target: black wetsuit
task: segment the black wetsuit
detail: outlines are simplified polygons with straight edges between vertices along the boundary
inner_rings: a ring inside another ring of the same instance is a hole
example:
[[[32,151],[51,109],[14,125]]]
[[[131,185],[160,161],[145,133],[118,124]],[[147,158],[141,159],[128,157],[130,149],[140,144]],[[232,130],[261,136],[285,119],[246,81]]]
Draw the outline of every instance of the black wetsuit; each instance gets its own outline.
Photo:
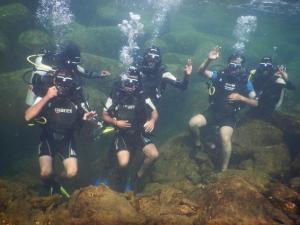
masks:
[[[203,114],[207,121],[207,125],[212,125],[227,126],[234,127],[236,122],[236,114],[241,108],[244,104],[238,101],[232,101],[228,100],[228,96],[233,93],[238,93],[244,96],[248,96],[249,93],[254,90],[251,82],[247,80],[247,74],[240,74],[233,76],[227,74],[225,70],[218,72],[214,71],[211,79],[211,86],[214,90],[209,97],[209,101],[210,105],[207,111],[206,110]]]
[[[166,66],[162,65],[161,65],[154,70],[150,70],[145,67],[144,68],[141,64],[140,68],[141,72],[141,79],[143,90],[146,96],[150,97],[153,102],[156,102],[161,96],[163,92],[166,88],[168,84],[169,84],[179,89],[184,90],[187,88],[188,84],[188,76],[185,76],[184,79],[180,80],[176,78],[175,80],[171,79],[168,76],[164,77],[163,74],[168,72],[167,71]]]
[[[131,124],[131,128],[118,129],[114,139],[114,151],[125,150],[132,150],[138,147],[142,148],[148,144],[153,143],[151,138],[149,134],[145,133],[143,125],[150,117],[152,111],[156,109],[149,97],[148,99],[144,97],[143,92],[139,91],[139,90],[132,94],[128,94],[121,90],[121,82],[116,82],[113,87],[112,91],[105,105],[104,111],[108,112],[111,117],[120,120],[128,120]]]
[[[56,153],[63,159],[71,157],[76,157],[76,149],[73,134],[82,119],[84,112],[82,108],[78,106],[75,101],[68,97],[53,97],[44,107],[40,115],[41,116],[46,118],[47,122],[46,124],[42,126],[41,142],[39,146],[39,156],[48,155],[53,157]]]

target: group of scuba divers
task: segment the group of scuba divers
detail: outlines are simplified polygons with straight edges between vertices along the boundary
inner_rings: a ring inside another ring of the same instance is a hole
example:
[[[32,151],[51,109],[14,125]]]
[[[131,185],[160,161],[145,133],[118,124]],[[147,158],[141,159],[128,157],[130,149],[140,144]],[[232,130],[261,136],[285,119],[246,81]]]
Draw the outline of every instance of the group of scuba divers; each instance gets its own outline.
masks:
[[[156,46],[151,46],[146,49],[141,59],[128,68],[113,85],[112,89],[103,109],[101,120],[97,119],[97,113],[91,110],[83,94],[82,85],[82,77],[91,79],[98,78],[104,79],[111,73],[105,70],[99,73],[86,70],[80,66],[80,51],[77,45],[69,42],[60,53],[45,52],[40,55],[35,55],[35,61],[28,59],[35,67],[31,79],[27,100],[29,107],[25,112],[25,121],[36,121],[43,125],[38,148],[40,172],[41,179],[50,194],[59,193],[68,198],[70,197],[61,184],[64,180],[73,178],[77,175],[78,165],[74,133],[82,122],[86,122],[95,127],[104,126],[113,127],[114,133],[113,144],[107,157],[115,157],[116,161],[115,166],[116,179],[123,185],[114,187],[117,191],[126,191],[133,187],[132,181],[136,182],[142,178],[146,170],[158,157],[159,153],[153,141],[153,132],[158,116],[157,104],[167,86],[170,85],[182,90],[187,89],[192,69],[192,62],[189,58],[184,68],[184,77],[180,80],[167,70],[166,66],[162,64],[160,49]],[[288,80],[285,66],[274,67],[271,57],[263,57],[255,70],[250,71],[244,68],[245,58],[239,54],[234,54],[229,57],[227,66],[221,71],[212,71],[208,69],[210,62],[217,59],[220,53],[220,47],[217,46],[210,51],[207,58],[199,67],[199,74],[209,79],[209,108],[202,114],[196,115],[189,120],[189,127],[193,136],[195,145],[190,154],[191,158],[203,149],[200,137],[200,128],[208,125],[219,126],[219,131],[223,158],[221,168],[222,172],[228,168],[231,152],[231,139],[237,118],[237,114],[244,105],[254,106],[258,115],[274,111],[281,101],[285,89],[293,89],[294,87]],[[129,176],[129,167],[130,157],[136,150],[144,152],[144,158],[140,167]],[[55,156],[61,157],[64,169],[60,176],[54,173],[53,163]]]

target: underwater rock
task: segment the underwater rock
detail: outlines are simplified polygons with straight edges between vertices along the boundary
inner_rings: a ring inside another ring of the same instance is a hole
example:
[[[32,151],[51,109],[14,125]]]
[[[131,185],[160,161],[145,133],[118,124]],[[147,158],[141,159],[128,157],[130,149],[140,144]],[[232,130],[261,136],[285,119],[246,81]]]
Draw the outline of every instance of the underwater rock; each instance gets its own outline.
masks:
[[[65,37],[67,41],[68,40],[75,42],[79,46],[82,51],[93,54],[115,59],[119,59],[119,51],[124,43],[121,33],[116,26],[98,27],[86,27],[79,24],[74,23],[71,28],[69,33],[67,33]]]
[[[244,179],[240,177],[230,177],[232,178],[225,179],[217,183],[208,185],[207,187],[201,190],[195,200],[200,207],[200,210],[206,217],[200,217],[194,224],[205,225],[215,225],[219,224],[226,225],[236,225],[245,224],[249,225],[266,224],[285,224],[290,225],[295,224],[279,209],[274,208],[267,198],[263,195],[252,185]]]
[[[273,177],[283,178],[287,175],[290,170],[290,165],[291,161],[288,150],[287,146],[282,143],[283,144],[265,146],[263,147],[257,147],[255,153],[253,154],[254,162],[254,169],[260,171],[262,171],[272,176]]]
[[[276,183],[271,186],[269,191],[267,192],[268,198],[271,201],[274,206],[280,209],[287,214],[290,218],[296,222],[296,221],[300,221],[300,217],[299,212],[300,208],[300,194],[284,185],[279,183]]]
[[[1,59],[7,54],[8,54],[9,49],[8,42],[8,41],[6,37],[3,33],[4,32],[0,32],[0,55],[2,56]]]
[[[174,137],[167,141],[164,145],[160,147],[160,156],[154,165],[155,169],[153,173],[153,182],[163,183],[180,181],[193,178],[192,179],[197,182],[201,178],[199,174],[199,167],[196,162],[190,159],[189,153],[192,149],[192,144],[191,140],[189,136],[185,134],[181,134]]]
[[[2,6],[0,6],[0,30],[6,34],[11,38],[14,40],[16,40],[19,33],[27,28],[30,22],[30,17],[29,19],[30,14],[29,10],[23,5],[19,3],[14,3],[16,4],[10,4]]]
[[[98,8],[97,6],[97,10],[96,14],[100,20],[102,25],[115,25],[121,22],[122,20],[122,19],[126,18],[126,11],[116,7],[114,4],[99,4]]]
[[[119,194],[111,190],[103,185],[99,185],[101,186],[95,187],[91,186],[77,190],[72,196],[68,204],[68,208],[74,218],[86,219],[86,223],[81,224],[105,224],[107,225],[112,224],[141,224],[144,222],[144,218],[136,212],[135,206],[131,205],[129,201],[127,200],[125,195]]]
[[[42,48],[52,50],[50,49],[54,49],[54,45],[53,41],[49,35],[45,32],[40,30],[28,30],[24,32],[23,32],[19,35],[18,42],[18,46],[17,51],[19,55],[19,57],[22,61],[24,65],[24,58],[29,55],[32,54],[39,54]]]
[[[213,224],[238,225],[242,224],[253,225],[261,224],[288,225],[296,225],[299,220],[298,210],[300,197],[298,193],[279,183],[273,184],[269,190],[263,192],[246,179],[236,175],[206,185],[196,186],[190,183],[186,186],[194,186],[189,192],[185,192],[169,185],[163,185],[155,191],[136,195],[132,193],[117,193],[102,185],[96,187],[92,186],[84,187],[75,191],[68,200],[61,201],[61,197],[57,195],[49,197],[39,197],[34,193],[29,192],[26,186],[15,183],[0,180],[0,219],[10,224],[18,224],[27,225],[31,224],[76,225],[117,225],[121,224],[134,225],[151,224],[174,225],[190,225],[197,224],[202,225]]]
[[[9,61],[10,61],[12,57],[9,53],[10,53],[10,48],[8,40],[6,36],[0,30],[0,59],[1,57],[0,64],[0,70],[2,71],[8,67]]]
[[[200,39],[200,34],[196,32],[184,33],[178,32],[180,33],[168,33],[162,38],[167,44],[168,42],[168,48],[173,52],[177,52],[183,54],[189,55],[193,55],[195,51],[200,43],[198,40]],[[194,41],[196,40],[197,42]]]
[[[183,224],[181,225],[189,224],[193,224],[193,222],[200,212],[198,207],[196,203],[188,199],[183,192],[171,187],[166,187],[155,193],[151,196],[140,197],[137,201],[137,206],[139,213],[142,213],[146,217],[148,221],[152,221],[152,223],[159,224]]]
[[[300,191],[300,177],[295,177],[291,179],[290,180],[290,186],[294,189]]]
[[[119,61],[113,59],[100,56],[83,52],[81,54],[82,63],[83,67],[89,70],[96,71],[107,70],[112,74],[108,77],[103,79],[98,80],[103,83],[104,83],[108,80],[117,78],[121,71],[120,70],[119,63],[120,65]]]
[[[252,154],[256,152],[256,148],[262,146],[276,145],[284,142],[283,136],[283,132],[270,123],[260,120],[248,120],[250,121],[240,124],[236,129],[233,134],[232,142],[233,144],[233,153],[238,156],[242,158],[247,156],[248,154]]]

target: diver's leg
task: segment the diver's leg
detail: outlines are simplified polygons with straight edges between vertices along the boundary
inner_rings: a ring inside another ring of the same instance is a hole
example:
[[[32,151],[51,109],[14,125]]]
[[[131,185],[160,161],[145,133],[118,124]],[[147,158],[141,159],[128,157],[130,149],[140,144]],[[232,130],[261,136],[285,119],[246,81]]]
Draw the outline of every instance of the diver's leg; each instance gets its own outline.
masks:
[[[156,147],[153,143],[151,143],[144,146],[143,151],[146,157],[145,158],[142,165],[141,166],[137,173],[137,177],[140,178],[142,177],[145,171],[154,161],[154,160],[158,158],[159,154],[159,153]]]
[[[77,175],[78,167],[78,162],[77,158],[73,157],[70,157],[63,160],[64,170],[61,175],[62,178],[70,179],[76,176]]]
[[[207,124],[207,120],[206,119],[202,114],[198,114],[191,118],[189,122],[189,127],[193,137],[195,146],[200,148],[201,147],[200,132],[200,128],[206,125]]]
[[[130,152],[128,150],[122,149],[124,150],[120,150],[117,152],[117,156],[119,167],[122,168],[126,168],[128,165],[130,157]]]
[[[52,156],[46,155],[44,155],[39,157],[40,174],[41,179],[44,181],[48,179],[52,176],[53,172],[53,160]]]
[[[128,166],[130,158],[130,153],[129,151],[125,149],[122,149],[118,151],[117,154],[118,165],[116,173],[116,183],[115,181],[116,190],[121,192],[125,191],[127,183],[128,183],[128,178],[129,168]]]
[[[228,167],[231,155],[232,149],[232,145],[231,140],[233,132],[233,128],[229,126],[222,126],[220,129],[220,134],[222,143],[223,157],[223,161],[221,169],[223,171],[225,171]]]

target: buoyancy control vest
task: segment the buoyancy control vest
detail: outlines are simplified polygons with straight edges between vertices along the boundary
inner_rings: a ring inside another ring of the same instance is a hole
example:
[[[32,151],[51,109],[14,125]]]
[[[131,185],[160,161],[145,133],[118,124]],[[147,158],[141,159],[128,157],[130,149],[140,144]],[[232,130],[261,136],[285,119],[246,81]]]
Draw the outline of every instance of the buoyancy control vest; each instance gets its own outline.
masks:
[[[148,115],[145,104],[145,99],[142,93],[138,92],[133,94],[127,94],[125,93],[121,90],[116,90],[114,91],[113,92],[112,99],[113,105],[111,106],[109,111],[108,111],[111,116],[116,118],[119,120],[128,120],[129,124],[130,122],[132,127],[126,130],[131,130],[140,131],[143,126],[143,124],[147,119],[147,115]]]
[[[242,73],[238,75],[229,75],[225,70],[221,70],[223,71],[219,71],[216,78],[212,80],[210,85],[213,87],[214,91],[210,93],[209,98],[209,102],[212,109],[219,113],[226,114],[226,115],[235,113],[240,110],[242,105],[241,102],[228,100],[228,96],[233,93],[238,93],[242,95],[248,95],[247,90],[247,82],[248,82],[246,74]]]

